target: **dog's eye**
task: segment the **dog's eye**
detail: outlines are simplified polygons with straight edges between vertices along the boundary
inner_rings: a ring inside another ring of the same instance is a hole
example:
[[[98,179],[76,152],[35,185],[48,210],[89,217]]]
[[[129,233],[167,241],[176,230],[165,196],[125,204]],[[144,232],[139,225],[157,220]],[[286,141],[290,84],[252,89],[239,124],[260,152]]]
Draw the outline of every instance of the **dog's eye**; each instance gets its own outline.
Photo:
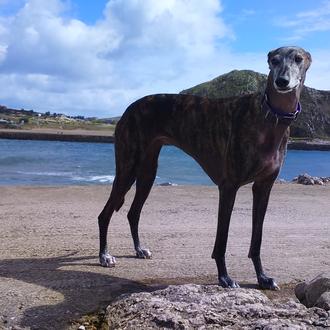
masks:
[[[303,61],[303,57],[299,55],[296,55],[295,58],[295,62],[299,64],[300,63]]]
[[[279,64],[280,62],[280,60],[279,59],[275,57],[276,58],[272,58],[271,60],[271,64],[275,66]]]

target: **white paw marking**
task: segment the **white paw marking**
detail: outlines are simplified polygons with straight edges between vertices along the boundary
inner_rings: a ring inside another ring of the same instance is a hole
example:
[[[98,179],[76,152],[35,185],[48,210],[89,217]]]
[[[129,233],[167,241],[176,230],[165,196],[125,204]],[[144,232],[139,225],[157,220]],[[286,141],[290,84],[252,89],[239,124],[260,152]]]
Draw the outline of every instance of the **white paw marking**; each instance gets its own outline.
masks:
[[[102,254],[99,259],[100,261],[101,266],[111,268],[111,267],[115,267],[116,261],[115,257],[110,255],[111,254]]]
[[[152,255],[151,251],[148,249],[142,249],[136,253],[138,258],[145,259],[151,259]]]

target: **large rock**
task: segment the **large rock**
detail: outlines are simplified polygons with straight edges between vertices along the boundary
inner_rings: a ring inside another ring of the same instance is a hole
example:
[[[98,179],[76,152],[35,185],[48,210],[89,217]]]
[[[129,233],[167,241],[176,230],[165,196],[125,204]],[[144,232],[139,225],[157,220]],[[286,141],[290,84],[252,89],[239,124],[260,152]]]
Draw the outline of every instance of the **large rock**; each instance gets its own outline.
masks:
[[[157,329],[161,328],[180,329],[213,329],[217,328],[234,329],[280,329],[284,328],[295,329],[314,329],[319,326],[321,327],[330,326],[330,314],[319,308],[308,309],[303,305],[292,300],[286,303],[276,303],[269,300],[262,292],[252,289],[224,289],[214,285],[210,286],[189,284],[189,285],[170,286],[165,289],[152,292],[143,292],[121,297],[107,308],[106,319],[110,329]]]
[[[311,307],[315,306],[326,310],[330,310],[330,272],[324,273],[319,275],[312,280],[308,282],[303,282],[298,284],[295,289],[295,293],[297,297],[300,301],[302,303],[307,307]]]
[[[330,177],[314,177],[306,173],[305,174],[301,174],[297,177],[293,179],[293,182],[295,182],[299,184],[308,185],[323,185],[329,182],[330,182]]]

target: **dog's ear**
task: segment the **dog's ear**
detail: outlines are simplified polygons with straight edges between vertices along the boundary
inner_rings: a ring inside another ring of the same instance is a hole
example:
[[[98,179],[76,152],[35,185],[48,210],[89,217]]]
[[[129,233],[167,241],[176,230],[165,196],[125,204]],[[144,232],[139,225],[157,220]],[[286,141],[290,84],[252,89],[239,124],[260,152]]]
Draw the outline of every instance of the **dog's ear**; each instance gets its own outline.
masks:
[[[267,60],[269,67],[270,70],[271,68],[271,66],[270,61],[274,54],[276,50],[272,50],[268,53]]]
[[[312,58],[310,53],[306,51],[305,54],[305,56],[307,60],[306,70],[309,68],[312,62]]]

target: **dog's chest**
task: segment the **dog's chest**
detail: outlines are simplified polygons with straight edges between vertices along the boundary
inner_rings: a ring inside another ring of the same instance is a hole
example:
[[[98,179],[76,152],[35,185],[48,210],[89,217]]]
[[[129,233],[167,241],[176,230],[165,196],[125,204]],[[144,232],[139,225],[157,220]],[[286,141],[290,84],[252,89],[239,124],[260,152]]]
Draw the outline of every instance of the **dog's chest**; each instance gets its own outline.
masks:
[[[270,139],[268,135],[264,137],[262,135],[258,142],[255,155],[255,160],[258,165],[259,163],[259,170],[257,176],[267,176],[279,171],[282,165],[284,158],[286,147],[287,137],[285,136],[280,140],[274,137]]]
[[[277,150],[277,151],[270,153],[262,155],[260,155],[260,157],[259,161],[261,170],[260,169],[260,174],[265,175],[269,175],[279,170],[282,164],[283,158],[281,152]]]
[[[231,160],[231,176],[236,177],[241,182],[247,183],[253,181],[257,178],[264,178],[272,175],[278,173],[282,165],[284,158],[286,147],[287,137],[282,135],[282,139],[277,139],[277,137],[272,134],[266,134],[265,135],[261,134],[252,136],[250,140],[245,143],[240,145],[238,148],[237,144],[234,149],[233,156],[234,156]]]

